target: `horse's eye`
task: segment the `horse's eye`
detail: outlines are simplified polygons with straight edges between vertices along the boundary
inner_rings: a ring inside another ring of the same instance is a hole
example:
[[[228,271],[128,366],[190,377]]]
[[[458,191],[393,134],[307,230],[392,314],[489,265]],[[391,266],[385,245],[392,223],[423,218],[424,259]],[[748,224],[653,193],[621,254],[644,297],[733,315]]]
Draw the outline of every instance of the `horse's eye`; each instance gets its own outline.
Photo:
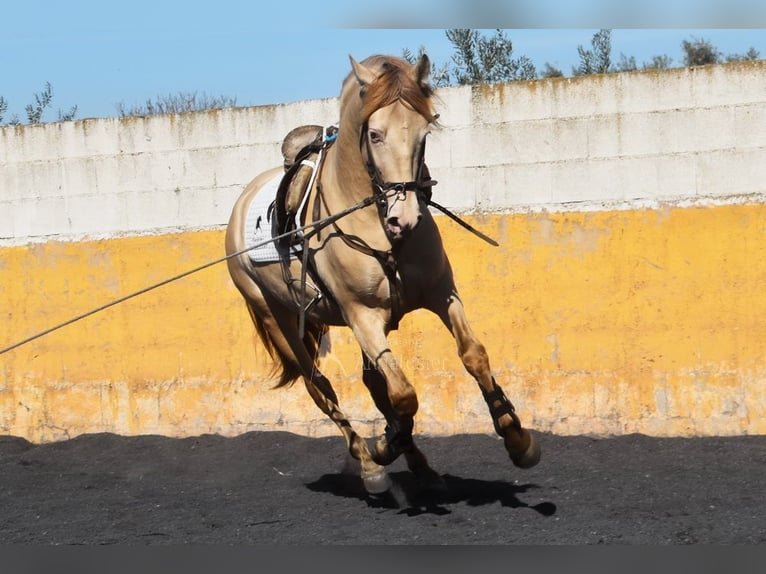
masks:
[[[369,130],[369,135],[371,143],[375,144],[380,143],[383,141],[383,137],[381,133],[379,131],[370,129],[372,130]]]

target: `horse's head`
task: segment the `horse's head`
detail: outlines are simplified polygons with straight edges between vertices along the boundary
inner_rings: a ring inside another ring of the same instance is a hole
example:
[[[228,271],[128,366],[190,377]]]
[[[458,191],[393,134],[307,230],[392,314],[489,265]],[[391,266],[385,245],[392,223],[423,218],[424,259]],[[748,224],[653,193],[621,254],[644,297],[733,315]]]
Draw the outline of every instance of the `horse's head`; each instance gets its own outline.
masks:
[[[424,53],[414,66],[402,59],[386,56],[373,56],[360,63],[351,58],[353,74],[358,86],[360,150],[377,193],[381,196],[379,208],[386,231],[393,240],[399,240],[408,235],[418,224],[422,216],[419,192],[423,190],[424,179],[428,179],[424,164],[425,139],[437,117],[432,111],[431,102],[432,89],[427,82],[431,63]]]

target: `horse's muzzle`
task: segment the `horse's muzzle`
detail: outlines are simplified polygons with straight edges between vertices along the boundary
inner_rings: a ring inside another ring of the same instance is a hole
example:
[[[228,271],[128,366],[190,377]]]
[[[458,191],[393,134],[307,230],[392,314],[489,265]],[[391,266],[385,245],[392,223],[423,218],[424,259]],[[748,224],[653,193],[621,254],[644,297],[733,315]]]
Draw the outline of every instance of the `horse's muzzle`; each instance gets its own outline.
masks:
[[[394,240],[400,240],[404,239],[410,235],[421,221],[422,215],[418,214],[417,218],[415,219],[414,223],[408,223],[395,216],[391,216],[386,219],[385,225],[388,235]]]

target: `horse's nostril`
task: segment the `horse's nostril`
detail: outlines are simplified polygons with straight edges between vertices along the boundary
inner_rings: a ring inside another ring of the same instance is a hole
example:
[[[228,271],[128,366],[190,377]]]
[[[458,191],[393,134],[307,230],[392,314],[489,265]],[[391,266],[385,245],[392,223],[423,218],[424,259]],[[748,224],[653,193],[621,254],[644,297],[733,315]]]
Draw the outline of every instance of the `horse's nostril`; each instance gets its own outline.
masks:
[[[387,224],[392,227],[400,227],[399,221],[399,217],[392,216],[387,219]]]

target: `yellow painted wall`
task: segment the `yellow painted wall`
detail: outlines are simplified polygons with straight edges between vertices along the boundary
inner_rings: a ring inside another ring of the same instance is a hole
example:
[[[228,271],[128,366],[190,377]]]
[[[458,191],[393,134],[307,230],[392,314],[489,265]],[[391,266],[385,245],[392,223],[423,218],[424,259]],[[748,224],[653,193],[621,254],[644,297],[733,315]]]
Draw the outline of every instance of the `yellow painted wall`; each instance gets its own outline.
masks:
[[[644,434],[680,436],[766,434],[766,205],[750,204],[652,210],[494,215],[469,218],[470,222],[500,240],[501,248],[489,247],[441,217],[439,221],[475,331],[487,346],[496,375],[528,427],[563,434]],[[335,434],[336,430],[314,406],[301,385],[275,391],[267,380],[270,361],[256,337],[223,263],[102,312],[0,356],[0,432],[42,442],[95,432],[181,436],[205,433],[236,434],[257,429],[279,429],[310,435]],[[223,255],[223,231],[216,231],[0,248],[0,348],[101,304]],[[404,318],[400,331],[392,335],[392,346],[418,389],[422,401],[415,432],[434,434],[493,431],[479,392],[456,358],[451,337],[435,318],[423,311]],[[379,433],[383,426],[361,384],[359,352],[347,329],[331,330],[332,352],[323,359],[323,368],[337,388],[343,408],[361,432]]]

